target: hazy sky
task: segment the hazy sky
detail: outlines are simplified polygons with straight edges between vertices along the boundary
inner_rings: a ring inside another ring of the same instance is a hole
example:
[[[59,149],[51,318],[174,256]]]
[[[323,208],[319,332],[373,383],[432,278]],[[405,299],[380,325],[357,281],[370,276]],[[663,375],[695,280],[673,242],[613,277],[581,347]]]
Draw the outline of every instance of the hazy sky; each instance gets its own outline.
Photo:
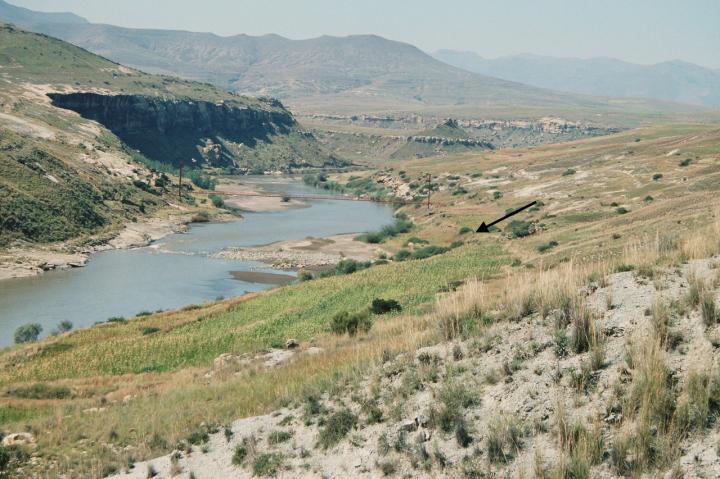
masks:
[[[379,0],[12,0],[8,1],[13,4],[43,11],[71,11],[92,21],[131,27],[177,29],[214,32],[220,35],[276,33],[294,39],[309,38],[324,34],[335,35],[371,33],[413,44],[428,52],[443,48],[474,51],[487,58],[519,53],[581,57],[608,56],[645,64],[674,59],[680,59],[720,69],[720,0],[712,0]]]

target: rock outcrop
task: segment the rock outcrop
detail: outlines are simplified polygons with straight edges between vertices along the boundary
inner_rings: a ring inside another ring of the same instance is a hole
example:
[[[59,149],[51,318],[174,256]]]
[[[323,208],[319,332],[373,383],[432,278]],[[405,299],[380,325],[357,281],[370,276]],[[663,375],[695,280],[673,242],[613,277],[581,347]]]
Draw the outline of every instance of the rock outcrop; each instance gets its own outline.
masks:
[[[235,101],[201,101],[189,98],[128,94],[104,94],[92,92],[48,93],[54,106],[75,111],[85,118],[97,121],[110,130],[129,146],[139,151],[148,158],[177,166],[181,163],[198,166],[204,164],[208,166],[250,168],[260,166],[265,169],[285,169],[295,166],[321,166],[328,161],[327,155],[318,155],[315,138],[310,134],[301,131],[291,113],[277,100],[268,99],[246,104],[240,97]],[[273,148],[266,156],[277,160],[276,164],[257,164],[259,150]]]

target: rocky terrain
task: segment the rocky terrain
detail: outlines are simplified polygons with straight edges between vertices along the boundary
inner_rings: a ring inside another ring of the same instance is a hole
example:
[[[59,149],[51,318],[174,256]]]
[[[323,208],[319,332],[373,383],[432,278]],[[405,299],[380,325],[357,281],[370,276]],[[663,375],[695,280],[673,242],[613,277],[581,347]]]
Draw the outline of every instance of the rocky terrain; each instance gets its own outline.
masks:
[[[441,321],[460,321],[473,308],[486,324],[473,332],[452,337],[448,342],[422,347],[408,354],[384,358],[381,365],[368,375],[354,378],[325,395],[301,398],[270,414],[242,419],[224,427],[203,425],[196,441],[183,442],[173,454],[134,465],[119,477],[145,478],[153,471],[159,477],[242,477],[265,476],[292,477],[626,477],[649,469],[675,477],[717,477],[720,471],[717,449],[720,432],[712,419],[720,406],[720,378],[717,371],[720,314],[713,308],[718,296],[720,258],[591,277],[582,289],[570,293],[564,306],[556,308],[534,296],[544,287],[562,295],[559,275],[540,286],[521,286],[520,303],[510,310],[489,308],[492,301],[479,283],[470,281],[436,318]],[[572,276],[572,266],[559,273]],[[240,362],[228,368],[244,368]]]

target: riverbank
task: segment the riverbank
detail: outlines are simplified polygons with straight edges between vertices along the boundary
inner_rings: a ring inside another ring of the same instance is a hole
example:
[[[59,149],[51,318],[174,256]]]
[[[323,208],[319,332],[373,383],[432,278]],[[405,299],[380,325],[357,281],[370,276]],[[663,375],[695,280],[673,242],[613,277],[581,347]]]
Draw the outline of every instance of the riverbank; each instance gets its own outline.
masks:
[[[146,246],[170,234],[188,231],[188,224],[192,222],[194,214],[188,213],[182,214],[172,214],[164,218],[152,218],[145,221],[125,224],[119,231],[102,234],[88,239],[83,246],[72,246],[69,242],[45,246],[21,247],[11,248],[0,253],[0,280],[32,276],[41,274],[47,271],[85,266],[91,255],[96,252],[112,249],[126,249]]]
[[[260,196],[268,192],[261,188],[257,188],[252,185],[236,182],[231,180],[231,182],[219,184],[216,188],[216,192],[221,194],[228,195],[223,198],[226,205],[243,211],[252,212],[274,212],[281,211],[292,208],[301,208],[308,207],[308,204],[301,200],[293,199],[287,199],[286,202],[280,193],[276,196]]]
[[[217,258],[244,261],[259,261],[279,269],[289,269],[312,268],[333,265],[344,259],[353,259],[359,261],[366,261],[374,259],[387,252],[378,246],[353,240],[356,234],[343,234],[320,238],[310,237],[300,240],[294,240],[282,241],[263,246],[239,248],[233,247],[225,249],[210,256]]]

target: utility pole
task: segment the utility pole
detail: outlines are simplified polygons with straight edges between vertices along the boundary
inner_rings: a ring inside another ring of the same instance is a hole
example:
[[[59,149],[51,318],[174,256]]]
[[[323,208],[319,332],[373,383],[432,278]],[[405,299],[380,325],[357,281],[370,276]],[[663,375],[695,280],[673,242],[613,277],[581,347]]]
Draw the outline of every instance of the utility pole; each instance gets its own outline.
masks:
[[[427,206],[428,212],[430,211],[430,207],[431,185],[431,175],[429,172],[427,175],[426,187],[427,191]]]
[[[183,162],[184,161],[180,160],[179,172],[179,176],[178,193],[179,200],[182,200],[182,195],[181,197],[182,189],[182,182],[183,166]]]

